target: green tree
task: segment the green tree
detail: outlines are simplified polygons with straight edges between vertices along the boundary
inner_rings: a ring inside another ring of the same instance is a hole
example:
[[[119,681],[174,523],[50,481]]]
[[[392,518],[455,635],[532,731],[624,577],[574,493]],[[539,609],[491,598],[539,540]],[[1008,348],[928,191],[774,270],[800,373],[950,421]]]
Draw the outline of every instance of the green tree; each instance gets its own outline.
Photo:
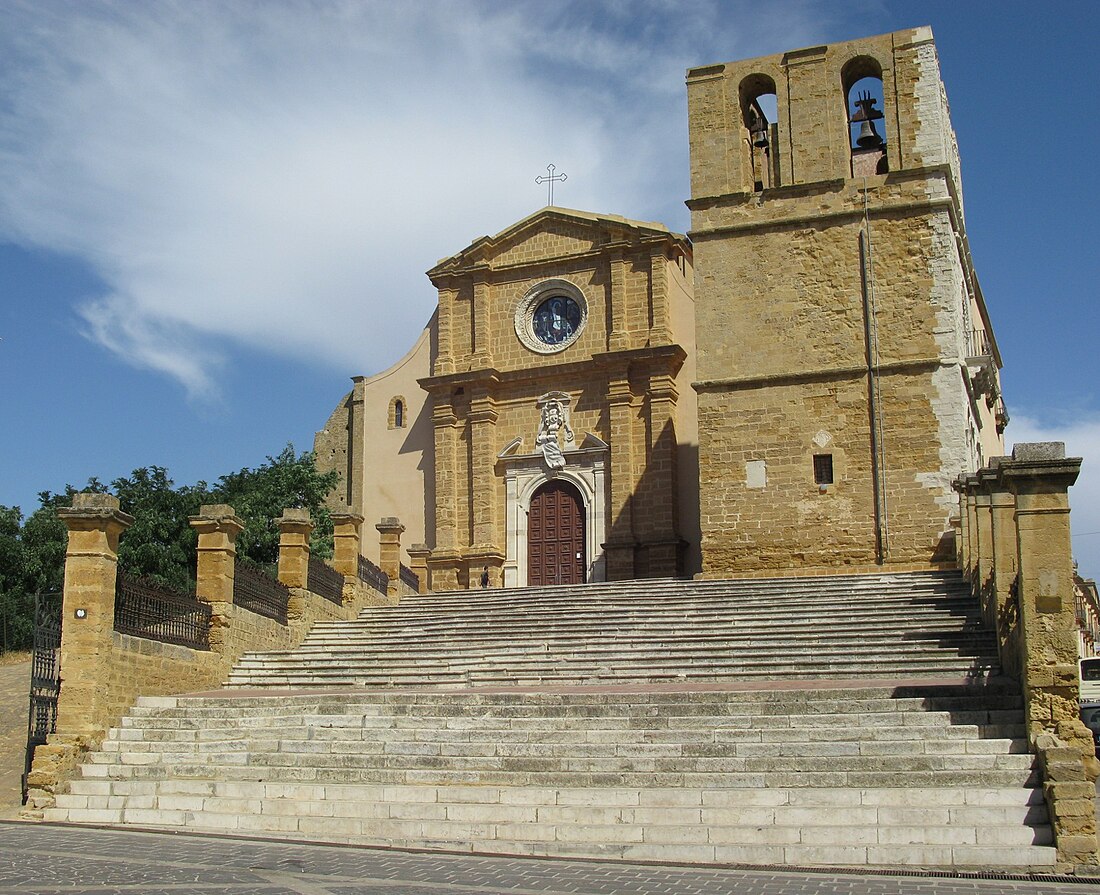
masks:
[[[195,577],[195,559],[196,535],[189,523],[189,517],[198,513],[201,504],[207,502],[208,490],[204,482],[191,486],[176,487],[164,467],[151,466],[134,470],[129,477],[120,477],[112,482],[111,487],[123,511],[134,517],[134,522],[121,536],[119,546],[119,567],[132,575],[147,578],[186,593],[193,592]]]
[[[306,508],[315,522],[311,540],[311,552],[322,558],[331,558],[333,529],[331,517],[324,501],[340,478],[334,470],[323,474],[317,470],[312,451],[297,455],[290,444],[276,457],[268,457],[266,462],[255,469],[245,469],[221,477],[211,493],[212,502],[230,504],[246,526],[237,541],[238,555],[259,565],[269,565],[277,561],[279,536],[277,521],[285,508]]]
[[[121,509],[134,517],[134,524],[120,537],[119,567],[132,575],[146,577],[184,592],[194,592],[196,535],[188,521],[204,503],[229,503],[246,526],[238,540],[238,556],[257,565],[272,565],[278,558],[278,518],[287,507],[307,508],[316,522],[310,548],[323,559],[332,556],[332,522],[323,500],[339,480],[336,472],[318,473],[312,453],[297,455],[290,444],[276,457],[272,457],[255,469],[246,468],[221,477],[213,489],[204,482],[177,487],[162,466],[143,467],[113,481],[109,489],[95,477],[81,490],[67,485],[62,493],[40,492],[40,507],[24,521],[20,508],[0,506],[0,645],[4,650],[30,647],[33,633],[34,594],[61,591],[67,534],[57,509],[70,506],[77,491],[112,492],[119,498]]]

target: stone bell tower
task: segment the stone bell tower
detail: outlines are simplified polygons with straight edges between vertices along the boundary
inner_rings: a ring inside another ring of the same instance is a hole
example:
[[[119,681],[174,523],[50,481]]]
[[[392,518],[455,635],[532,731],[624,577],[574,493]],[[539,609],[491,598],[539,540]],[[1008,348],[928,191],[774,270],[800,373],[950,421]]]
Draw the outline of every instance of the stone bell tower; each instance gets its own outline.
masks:
[[[923,566],[950,561],[954,556],[952,479],[1004,451],[1001,433],[1007,420],[999,389],[1000,359],[966,239],[958,153],[930,28],[917,29],[739,62],[699,67],[688,72],[692,232],[696,266],[696,330],[703,572],[708,577],[773,569]]]

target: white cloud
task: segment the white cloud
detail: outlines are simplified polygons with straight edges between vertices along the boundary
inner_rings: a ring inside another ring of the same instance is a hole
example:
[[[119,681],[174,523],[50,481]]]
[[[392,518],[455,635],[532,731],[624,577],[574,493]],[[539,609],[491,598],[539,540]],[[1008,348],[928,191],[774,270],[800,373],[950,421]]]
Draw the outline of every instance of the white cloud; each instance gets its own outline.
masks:
[[[1088,417],[1069,421],[1063,424],[1042,422],[1033,417],[1014,415],[1006,432],[1007,442],[1006,448],[1010,453],[1012,444],[1024,442],[1064,442],[1067,457],[1082,457],[1084,462],[1077,483],[1070,488],[1071,530],[1075,557],[1079,564],[1080,571],[1085,577],[1100,578],[1100,418]]]
[[[795,3],[758,10],[754,4],[640,2],[599,4],[364,2],[9,2],[0,18],[0,238],[77,255],[94,269],[111,292],[79,310],[90,337],[131,363],[175,377],[195,396],[213,395],[211,369],[230,361],[235,343],[330,363],[349,373],[371,373],[396,359],[429,315],[435,296],[422,272],[443,256],[538,209],[543,195],[532,179],[551,161],[570,176],[559,204],[686,225],[687,166],[683,71],[688,66],[815,39],[814,4]],[[782,39],[773,32],[778,15],[784,23]]]

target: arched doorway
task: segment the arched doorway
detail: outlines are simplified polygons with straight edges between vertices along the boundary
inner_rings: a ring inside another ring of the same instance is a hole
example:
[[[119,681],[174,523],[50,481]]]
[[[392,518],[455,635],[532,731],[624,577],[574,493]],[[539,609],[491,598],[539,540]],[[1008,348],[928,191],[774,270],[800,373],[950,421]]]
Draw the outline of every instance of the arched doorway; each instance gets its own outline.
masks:
[[[583,584],[586,578],[587,559],[585,555],[585,512],[582,498],[576,486],[561,480],[554,480],[541,485],[532,496],[528,520],[528,586]]]

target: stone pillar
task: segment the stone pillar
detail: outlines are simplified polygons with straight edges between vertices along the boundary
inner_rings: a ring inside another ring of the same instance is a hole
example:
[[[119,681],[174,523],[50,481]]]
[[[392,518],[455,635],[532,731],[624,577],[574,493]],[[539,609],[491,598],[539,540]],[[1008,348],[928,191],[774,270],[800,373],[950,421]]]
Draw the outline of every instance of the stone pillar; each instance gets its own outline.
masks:
[[[1095,783],[1100,766],[1095,756],[1092,735],[1079,719],[1077,649],[1068,491],[1080,472],[1081,458],[1065,458],[1062,443],[1016,444],[1011,458],[999,462],[1000,482],[1014,495],[1017,548],[1016,594],[1019,610],[1019,644],[1021,676],[1029,738],[1043,769],[1045,794],[1059,860],[1068,864],[1097,864],[1097,845],[1095,807]]]
[[[634,414],[633,397],[626,374],[609,380],[607,400],[609,406],[611,461],[611,524],[608,541],[604,545],[608,581],[632,579],[635,574],[634,560],[637,542],[633,521],[633,505],[635,486],[633,432]]]
[[[1013,598],[1013,589],[1016,577],[1018,548],[1015,515],[1015,496],[1006,488],[999,473],[990,487],[991,534],[993,549],[993,598],[1002,667],[1015,677],[1021,668],[1018,621],[1015,616],[1018,607]],[[997,470],[1003,458],[998,457],[991,460],[991,466]]]
[[[967,515],[967,525],[969,533],[969,546],[967,566],[965,571],[973,589],[977,593],[978,585],[978,560],[981,550],[980,535],[977,522],[977,506],[976,499],[978,487],[978,479],[976,474],[966,475]]]
[[[133,517],[121,512],[118,499],[111,495],[83,493],[74,495],[72,507],[59,509],[58,514],[68,531],[65,565],[60,660],[63,682],[58,702],[57,733],[84,744],[101,736],[108,722],[108,707],[104,705],[105,691],[103,684],[112,648],[119,537],[133,523]]]
[[[974,501],[978,551],[975,567],[977,584],[976,593],[979,594],[984,617],[988,625],[992,627],[996,626],[996,608],[992,590],[993,583],[994,551],[992,535],[991,488],[996,479],[996,472],[989,469],[984,469],[978,472]]]
[[[358,577],[358,563],[361,552],[361,526],[365,517],[354,513],[335,513],[330,515],[334,525],[334,550],[332,567],[346,577],[354,579]]]
[[[401,553],[400,538],[405,529],[404,525],[395,517],[385,517],[375,526],[380,534],[380,555],[379,567],[388,577],[387,595],[391,597],[400,597],[400,559]]]
[[[198,534],[197,555],[196,598],[211,605],[209,640],[211,651],[220,652],[224,644],[224,633],[229,624],[230,611],[228,607],[233,603],[236,555],[235,542],[244,526],[230,505],[202,505],[198,515],[190,517],[189,522]]]
[[[1070,537],[1068,491],[1080,472],[1080,458],[1065,459],[1061,443],[1016,444],[1011,459],[1003,461],[999,468],[1003,484],[1015,496],[1017,541],[1017,596],[1019,603],[1024,692],[1029,732],[1032,742],[1042,730],[1054,730],[1061,721],[1079,718],[1076,628],[1074,612],[1072,547]]]
[[[965,575],[968,567],[969,555],[969,516],[967,506],[966,479],[965,475],[961,475],[951,482],[953,488],[959,496],[959,509],[957,554],[956,558],[958,567]]]
[[[236,555],[235,542],[244,525],[230,505],[202,505],[198,515],[190,517],[189,522],[198,534],[197,555],[196,595],[199,600],[213,604],[220,603],[232,603]]]
[[[308,509],[287,508],[278,522],[280,536],[278,570],[278,579],[289,588],[308,588],[308,570],[310,554],[310,538],[313,526]]]
[[[429,592],[428,569],[427,561],[431,551],[426,545],[421,543],[412,545],[406,551],[410,559],[410,569],[418,578],[419,583],[418,592],[424,594]]]

